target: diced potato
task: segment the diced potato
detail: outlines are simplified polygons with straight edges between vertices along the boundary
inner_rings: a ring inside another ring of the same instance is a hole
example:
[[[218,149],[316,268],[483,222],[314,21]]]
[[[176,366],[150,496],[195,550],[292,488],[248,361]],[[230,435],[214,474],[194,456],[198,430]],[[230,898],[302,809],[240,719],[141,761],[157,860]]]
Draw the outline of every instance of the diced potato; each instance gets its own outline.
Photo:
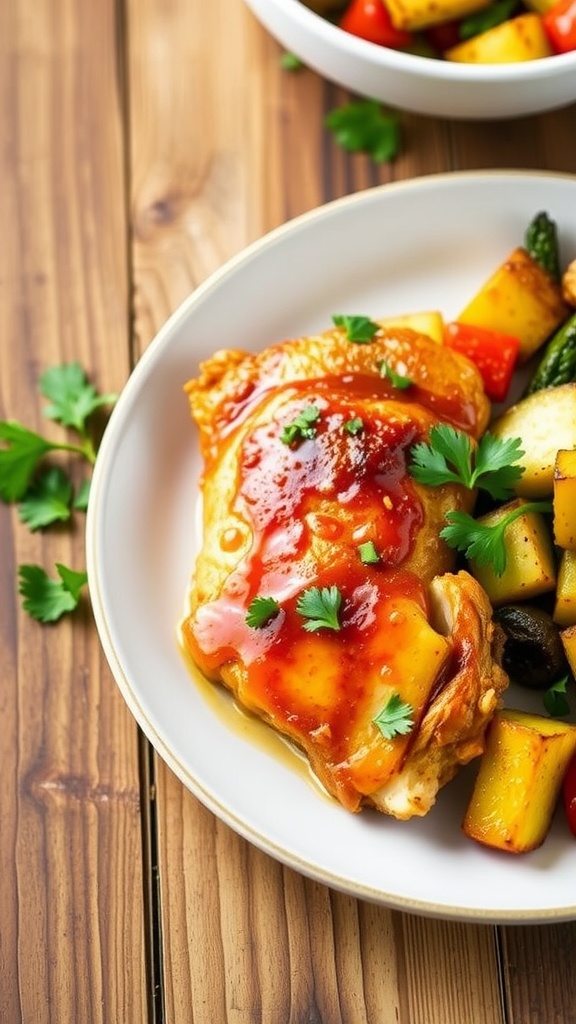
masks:
[[[441,22],[459,19],[471,13],[488,7],[493,0],[386,0],[386,5],[393,23],[396,28],[413,31],[432,26]]]
[[[540,846],[548,833],[567,766],[576,749],[576,726],[545,717],[512,710],[502,710],[497,712],[488,730],[486,743],[474,789],[462,826],[465,835],[485,845],[515,853],[527,852]]]
[[[560,637],[568,663],[573,674],[576,676],[576,625],[572,625],[560,631]]]
[[[494,64],[523,62],[551,56],[553,51],[543,26],[541,18],[538,14],[529,12],[517,16],[454,46],[445,51],[444,56],[448,61],[477,64]]]
[[[444,319],[441,312],[434,310],[409,313],[385,318],[378,321],[381,325],[387,328],[393,328],[398,327],[405,328],[409,328],[419,333],[427,336],[438,343],[442,344],[444,339]]]
[[[505,572],[499,577],[490,566],[480,566],[471,561],[469,568],[485,590],[493,606],[523,601],[554,590],[556,582],[556,566],[551,536],[544,516],[538,512],[530,511],[512,521],[506,528],[504,535],[507,555]],[[488,525],[495,525],[509,512],[525,503],[522,499],[517,499],[479,518],[479,522]]]
[[[539,265],[523,247],[517,247],[482,286],[465,308],[455,319],[475,326],[489,328],[518,338],[520,342],[519,363],[525,363],[567,317],[570,311],[563,299],[561,288]]]
[[[520,496],[533,499],[551,496],[553,492],[554,470],[557,453],[560,449],[576,449],[576,383],[569,383],[552,388],[547,388],[533,393],[509,408],[490,428],[491,432],[502,438],[520,438],[524,454],[520,461],[524,468],[524,474],[515,486],[515,492]]]
[[[561,627],[576,625],[576,551],[564,550],[560,559],[556,589],[556,598],[553,615],[554,621]]]
[[[555,464],[553,486],[553,525],[554,541],[559,547],[567,549],[576,549],[576,449],[558,451]]]

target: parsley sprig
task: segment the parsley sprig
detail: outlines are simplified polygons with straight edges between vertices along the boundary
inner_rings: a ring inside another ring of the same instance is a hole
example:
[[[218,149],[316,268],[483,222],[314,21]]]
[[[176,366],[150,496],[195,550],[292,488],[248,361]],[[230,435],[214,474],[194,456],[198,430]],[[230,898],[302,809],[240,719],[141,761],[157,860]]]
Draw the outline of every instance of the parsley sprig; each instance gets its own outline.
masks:
[[[402,701],[399,693],[393,693],[377,716],[373,719],[373,723],[386,739],[392,739],[396,736],[409,734],[414,727],[413,710],[411,705]]]
[[[332,318],[334,325],[345,330],[347,340],[353,343],[360,344],[366,344],[372,341],[380,328],[378,324],[370,318],[364,315],[334,314]]]
[[[247,625],[252,628],[264,628],[271,620],[277,616],[280,610],[280,604],[275,598],[258,595],[249,604],[245,618]]]
[[[325,119],[325,125],[333,134],[337,144],[347,151],[367,153],[376,163],[392,161],[398,154],[400,146],[400,127],[399,118],[396,113],[386,109],[377,100],[367,100],[348,103],[329,112]]]
[[[431,428],[428,442],[420,442],[411,448],[412,461],[409,470],[414,479],[423,484],[437,486],[446,483],[458,483],[470,489],[483,489],[495,499],[506,499],[513,494],[515,484],[523,474],[524,467],[517,464],[524,454],[519,438],[500,439],[489,432],[485,433],[475,448],[469,435],[447,424],[439,424]]]
[[[501,576],[505,571],[507,562],[506,547],[503,537],[509,525],[516,519],[530,512],[550,512],[552,507],[550,502],[527,502],[510,510],[495,523],[483,523],[473,518],[469,513],[453,510],[446,514],[447,525],[439,532],[448,545],[464,553],[467,558],[480,566],[491,566],[496,575]]]
[[[287,445],[293,445],[304,439],[311,439],[315,437],[317,433],[317,423],[320,418],[320,411],[318,407],[313,404],[304,408],[289,424],[285,425],[280,435],[280,440]]]
[[[91,467],[95,464],[99,436],[94,414],[103,408],[113,405],[117,396],[113,394],[100,394],[89,381],[78,362],[48,368],[39,378],[39,390],[48,403],[43,411],[46,418],[68,431],[68,438],[58,440],[46,437],[15,421],[0,421],[0,501],[17,504],[20,520],[32,531],[43,530],[54,524],[69,520],[74,510],[87,510],[90,480],[86,478],[75,491],[71,480],[63,468],[46,461],[50,455],[63,452],[75,455]],[[34,618],[42,622],[53,622],[76,608],[87,579],[85,571],[77,571],[57,562],[57,579],[50,578],[41,566],[26,564],[19,567],[19,588],[24,609]]]
[[[405,390],[413,386],[413,380],[406,375],[399,374],[385,359],[378,362],[378,369],[381,377],[387,379],[393,387],[399,390]]]

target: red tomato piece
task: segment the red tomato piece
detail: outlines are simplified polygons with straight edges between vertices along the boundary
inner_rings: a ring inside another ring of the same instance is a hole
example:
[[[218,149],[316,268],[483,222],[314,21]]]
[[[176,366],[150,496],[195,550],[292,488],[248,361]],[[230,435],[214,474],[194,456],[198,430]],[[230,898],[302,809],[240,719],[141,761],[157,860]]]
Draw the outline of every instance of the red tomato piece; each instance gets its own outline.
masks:
[[[543,26],[552,46],[556,53],[564,53],[576,51],[576,0],[559,0],[542,15]]]
[[[446,325],[445,332],[445,345],[467,356],[477,367],[482,377],[486,393],[493,401],[503,401],[507,395],[515,367],[520,346],[519,338],[499,332],[455,321]]]
[[[393,25],[389,12],[382,0],[352,0],[338,22],[339,27],[352,34],[371,42],[391,48],[400,48],[410,45],[413,40],[412,34],[406,31],[397,29]]]
[[[563,798],[564,806],[569,827],[572,833],[576,836],[576,756],[572,758],[568,767],[563,784]]]

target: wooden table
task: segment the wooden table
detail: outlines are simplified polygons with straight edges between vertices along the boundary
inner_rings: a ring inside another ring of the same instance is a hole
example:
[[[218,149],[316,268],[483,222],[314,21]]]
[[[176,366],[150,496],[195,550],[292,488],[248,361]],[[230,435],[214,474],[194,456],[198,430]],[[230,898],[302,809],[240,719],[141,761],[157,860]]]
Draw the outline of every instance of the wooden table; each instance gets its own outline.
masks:
[[[570,1024],[576,1021],[576,924],[504,927],[427,920],[357,901],[300,877],[247,844],[198,804],[149,748],[123,703],[102,655],[88,604],[55,626],[41,626],[22,612],[17,592],[18,563],[84,565],[82,516],[57,531],[29,533],[11,507],[1,505],[0,748],[0,1023],[5,1024],[142,1024],[483,1024]],[[346,156],[322,127],[325,113],[349,97],[308,70],[294,74],[281,69],[280,50],[239,0],[11,0],[0,5],[0,299],[0,416],[45,431],[37,376],[50,365],[78,360],[101,390],[119,390],[145,347],[176,305],[226,259],[265,231],[329,199],[379,183],[435,172],[492,166],[576,172],[576,107],[532,118],[498,123],[460,123],[403,115],[403,151],[393,164],[377,166],[364,156]]]

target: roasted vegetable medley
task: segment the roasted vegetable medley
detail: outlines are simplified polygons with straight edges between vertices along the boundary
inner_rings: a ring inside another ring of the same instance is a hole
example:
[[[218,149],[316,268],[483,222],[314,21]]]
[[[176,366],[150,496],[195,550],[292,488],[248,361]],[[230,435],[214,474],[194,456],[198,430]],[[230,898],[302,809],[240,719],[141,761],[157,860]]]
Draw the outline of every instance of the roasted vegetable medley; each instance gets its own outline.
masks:
[[[414,453],[414,478],[432,486],[457,477],[478,489],[474,514],[449,513],[441,536],[463,554],[464,564],[487,593],[503,640],[502,663],[514,684],[542,692],[542,710],[537,714],[506,708],[497,712],[490,726],[474,792],[463,825],[465,833],[479,842],[518,854],[538,847],[546,837],[562,788],[569,826],[576,835],[576,726],[574,720],[576,661],[576,259],[564,266],[559,250],[556,224],[545,211],[534,216],[518,246],[498,265],[451,323],[435,310],[400,316],[396,321],[429,334],[441,344],[454,346],[478,365],[488,396],[498,403],[490,426],[473,451],[445,427],[431,434],[429,446],[420,446]],[[514,703],[511,690],[505,704]]]
[[[309,7],[328,18],[344,30],[376,44],[422,56],[462,63],[484,64],[521,62],[576,51],[576,0],[439,0],[438,4],[427,0],[303,0]]]

